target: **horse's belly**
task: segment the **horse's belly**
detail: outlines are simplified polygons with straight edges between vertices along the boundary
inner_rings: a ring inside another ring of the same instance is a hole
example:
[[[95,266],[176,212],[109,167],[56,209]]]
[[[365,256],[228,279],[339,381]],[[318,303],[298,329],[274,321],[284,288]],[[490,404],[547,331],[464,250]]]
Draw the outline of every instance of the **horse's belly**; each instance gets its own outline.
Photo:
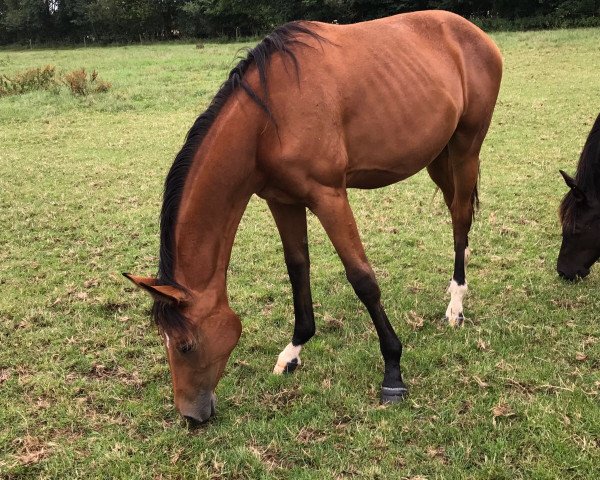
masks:
[[[346,187],[353,188],[370,189],[384,187],[403,180],[415,174],[427,166],[441,151],[443,147],[424,155],[420,155],[410,158],[406,158],[384,161],[361,162],[362,166],[358,166],[347,171],[346,176]]]
[[[371,189],[384,187],[405,179],[411,175],[402,174],[398,172],[374,169],[366,169],[364,170],[356,170],[348,173],[346,177],[346,183],[349,188]]]
[[[446,146],[454,133],[461,113],[461,109],[456,99],[461,97],[449,88],[436,85],[423,90],[416,88],[412,95],[403,95],[399,91],[386,95],[393,100],[383,102],[369,98],[362,103],[362,108],[354,107],[350,121],[346,122],[344,135],[346,151],[348,156],[347,175],[347,185],[359,188],[378,188],[408,178],[424,168],[437,157]]]
[[[346,183],[348,187],[369,189],[383,187],[403,180],[415,174],[430,164],[443,150],[446,146],[455,129],[455,122],[448,122],[444,127],[440,127],[435,134],[427,135],[399,135],[397,131],[385,138],[375,135],[370,139],[348,150],[348,164],[346,174]]]

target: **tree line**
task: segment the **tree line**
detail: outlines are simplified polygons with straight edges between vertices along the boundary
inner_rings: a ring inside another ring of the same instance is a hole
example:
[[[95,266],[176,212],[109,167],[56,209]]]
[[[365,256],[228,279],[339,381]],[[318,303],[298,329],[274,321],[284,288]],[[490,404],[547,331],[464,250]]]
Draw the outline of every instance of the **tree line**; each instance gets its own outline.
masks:
[[[409,11],[428,9],[443,9],[452,11],[469,18],[487,29],[522,29],[570,26],[600,26],[600,0],[0,0],[0,44],[29,43],[45,43],[124,42],[180,38],[223,37],[235,38],[264,34],[276,26],[291,20],[306,19],[343,23],[351,23]]]

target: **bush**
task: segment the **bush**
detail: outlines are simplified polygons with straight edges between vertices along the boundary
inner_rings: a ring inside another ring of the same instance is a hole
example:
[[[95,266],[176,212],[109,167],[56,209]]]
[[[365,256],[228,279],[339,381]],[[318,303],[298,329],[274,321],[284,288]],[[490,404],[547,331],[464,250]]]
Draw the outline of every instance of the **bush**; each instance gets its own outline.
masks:
[[[73,71],[64,75],[63,78],[64,83],[68,86],[73,95],[82,96],[88,95],[90,93],[102,93],[107,91],[111,88],[111,84],[98,78],[98,74],[96,70],[93,70],[91,74],[87,74],[84,68]]]
[[[46,67],[30,69],[10,77],[4,75],[0,75],[0,97],[11,95],[18,95],[37,90],[47,90],[58,91],[62,83],[68,87],[73,95],[84,96],[93,93],[103,93],[108,91],[112,87],[111,83],[105,81],[98,78],[98,72],[94,69],[89,76],[84,68],[70,72],[62,76],[57,75],[55,66],[51,65],[46,65]]]
[[[56,76],[56,68],[52,65],[47,65],[42,68],[36,68],[30,69],[10,77],[4,75],[0,76],[0,96],[15,95],[21,94],[36,90],[52,90],[57,89],[59,85]]]

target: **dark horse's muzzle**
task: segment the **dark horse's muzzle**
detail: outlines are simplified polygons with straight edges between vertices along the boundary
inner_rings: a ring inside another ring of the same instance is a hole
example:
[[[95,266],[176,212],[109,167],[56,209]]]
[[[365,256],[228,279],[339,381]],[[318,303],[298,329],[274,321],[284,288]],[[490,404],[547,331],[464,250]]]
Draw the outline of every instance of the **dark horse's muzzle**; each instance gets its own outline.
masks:
[[[563,279],[569,281],[575,281],[578,279],[582,279],[588,276],[590,272],[590,269],[584,267],[576,270],[572,270],[565,268],[561,268],[560,265],[557,269],[559,276]]]

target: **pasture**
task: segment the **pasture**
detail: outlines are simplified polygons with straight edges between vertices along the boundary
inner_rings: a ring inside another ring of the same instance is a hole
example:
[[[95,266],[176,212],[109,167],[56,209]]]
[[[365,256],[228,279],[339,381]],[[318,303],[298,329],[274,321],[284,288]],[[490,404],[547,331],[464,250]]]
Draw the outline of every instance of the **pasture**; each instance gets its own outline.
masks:
[[[302,352],[303,366],[292,375],[277,377],[270,374],[279,352],[290,341],[293,325],[291,293],[278,236],[265,202],[253,197],[238,232],[229,272],[229,303],[242,318],[244,332],[218,388],[218,416],[199,430],[188,432],[175,410],[164,348],[148,316],[150,301],[119,274],[123,271],[154,275],[157,266],[159,214],[163,179],[188,129],[224,79],[241,44],[207,44],[202,50],[188,44],[22,51],[0,50],[0,73],[9,74],[51,63],[61,70],[94,69],[113,87],[106,93],[77,98],[64,90],[0,98],[0,478],[204,478],[209,479],[308,478],[481,478],[514,479],[595,478],[600,468],[600,341],[600,267],[583,282],[567,285],[556,276],[555,265],[561,238],[556,209],[566,189],[557,169],[573,172],[584,141],[600,108],[600,29],[554,31],[493,34],[505,57],[504,79],[492,127],[483,148],[480,193],[482,204],[470,236],[472,252],[464,328],[450,329],[442,319],[448,302],[445,291],[452,273],[453,251],[450,219],[442,198],[425,172],[385,190],[351,192],[351,200],[368,255],[377,273],[389,318],[404,344],[403,373],[411,391],[406,402],[386,408],[378,404],[382,365],[376,333],[367,314],[347,282],[341,264],[317,220],[308,216],[317,334]]]

